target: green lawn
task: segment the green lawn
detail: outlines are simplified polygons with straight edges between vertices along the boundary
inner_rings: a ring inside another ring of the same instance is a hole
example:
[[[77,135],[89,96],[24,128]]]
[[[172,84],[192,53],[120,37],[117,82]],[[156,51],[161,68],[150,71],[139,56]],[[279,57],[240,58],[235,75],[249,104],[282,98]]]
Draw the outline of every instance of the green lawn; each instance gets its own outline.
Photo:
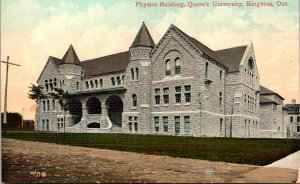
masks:
[[[8,132],[3,134],[3,138],[11,138],[23,140],[44,142],[78,146],[117,150],[143,153],[147,154],[164,155],[187,158],[208,160],[213,161],[222,161],[227,162],[260,165],[265,165],[273,162],[283,157],[300,149],[300,140],[268,139],[251,139],[229,138],[215,138],[193,137],[160,136],[142,135],[112,134],[93,134],[49,133],[18,133]]]

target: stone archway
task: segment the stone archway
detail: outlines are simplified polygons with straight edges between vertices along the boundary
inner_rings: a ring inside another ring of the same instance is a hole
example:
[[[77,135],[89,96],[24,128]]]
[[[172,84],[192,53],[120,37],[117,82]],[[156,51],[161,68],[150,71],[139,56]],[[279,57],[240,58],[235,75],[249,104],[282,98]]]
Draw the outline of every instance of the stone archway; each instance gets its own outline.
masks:
[[[113,125],[115,125],[121,127],[122,125],[122,119],[123,107],[123,103],[120,97],[116,95],[112,95],[114,96],[111,96],[107,99],[105,104],[107,109],[108,115]]]
[[[72,121],[75,125],[81,121],[82,115],[82,103],[78,100],[71,100],[70,103],[69,111],[73,121]]]
[[[86,106],[88,114],[100,114],[102,113],[101,104],[101,103],[99,99],[95,97],[91,97],[91,99],[90,97],[86,103]]]

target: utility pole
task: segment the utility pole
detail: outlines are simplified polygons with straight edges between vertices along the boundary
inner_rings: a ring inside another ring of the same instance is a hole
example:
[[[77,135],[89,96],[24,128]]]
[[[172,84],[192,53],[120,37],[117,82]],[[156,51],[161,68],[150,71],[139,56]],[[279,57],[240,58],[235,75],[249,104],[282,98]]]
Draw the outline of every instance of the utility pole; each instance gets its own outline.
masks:
[[[6,78],[5,89],[4,104],[3,122],[5,125],[7,122],[7,96],[8,80],[8,75],[9,65],[22,66],[14,63],[10,63],[9,60],[9,56],[7,56],[7,61],[1,61],[2,63],[6,63]]]

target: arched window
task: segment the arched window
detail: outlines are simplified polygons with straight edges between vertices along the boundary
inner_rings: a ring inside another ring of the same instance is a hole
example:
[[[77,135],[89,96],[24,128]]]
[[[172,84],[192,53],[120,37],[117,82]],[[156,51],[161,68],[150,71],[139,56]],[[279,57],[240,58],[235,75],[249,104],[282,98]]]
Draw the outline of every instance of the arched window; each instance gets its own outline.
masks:
[[[46,111],[46,103],[44,99],[43,102],[43,111]]]
[[[90,86],[92,90],[94,87],[93,81],[91,79],[90,82]]]
[[[56,106],[54,98],[52,101],[52,106],[54,112],[56,110]]]
[[[252,70],[253,70],[254,64],[253,58],[251,58],[253,57],[249,58],[248,63],[248,68]]]
[[[137,95],[136,94],[132,94],[132,106],[135,107],[137,106]]]
[[[117,76],[116,81],[117,79],[117,84],[120,85],[121,85],[121,80],[119,76]]]
[[[131,77],[133,81],[134,79],[134,70],[135,69],[131,68]]]
[[[112,86],[115,86],[115,78],[113,76],[111,79]]]
[[[50,111],[50,102],[51,101],[47,100],[47,111]]]
[[[222,81],[223,75],[223,71],[221,69],[220,71],[220,81]]]
[[[205,67],[205,78],[208,78],[208,62],[206,62]]]
[[[100,81],[100,87],[103,87],[103,80],[102,79],[98,80]]]
[[[139,79],[139,70],[140,69],[136,68],[136,79]]]
[[[45,86],[47,92],[49,90],[48,85],[48,80],[45,80]]]
[[[125,76],[123,74],[122,79],[122,84],[124,84]]]
[[[181,72],[180,59],[181,58],[176,58],[175,61],[175,74],[180,74]]]
[[[57,85],[57,80],[58,79],[54,78],[54,86],[56,89]]]
[[[166,60],[165,65],[166,76],[167,76],[171,75],[171,71],[170,60],[168,60],[170,59]]]
[[[98,88],[98,80],[95,80],[95,88]]]
[[[53,91],[53,86],[52,79],[49,80],[50,90]]]
[[[89,85],[88,81],[85,82],[86,86],[86,89],[89,89]]]

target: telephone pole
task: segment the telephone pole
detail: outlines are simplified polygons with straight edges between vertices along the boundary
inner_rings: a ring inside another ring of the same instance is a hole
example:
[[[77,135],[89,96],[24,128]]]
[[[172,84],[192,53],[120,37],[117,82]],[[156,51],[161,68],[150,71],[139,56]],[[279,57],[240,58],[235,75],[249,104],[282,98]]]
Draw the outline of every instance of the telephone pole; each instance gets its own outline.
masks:
[[[1,61],[1,62],[6,64],[6,80],[5,87],[4,102],[4,108],[3,119],[3,123],[6,124],[7,122],[7,113],[6,115],[7,111],[7,96],[8,80],[8,75],[9,65],[22,66],[14,63],[10,63],[9,60],[9,56],[7,56],[7,61]]]

